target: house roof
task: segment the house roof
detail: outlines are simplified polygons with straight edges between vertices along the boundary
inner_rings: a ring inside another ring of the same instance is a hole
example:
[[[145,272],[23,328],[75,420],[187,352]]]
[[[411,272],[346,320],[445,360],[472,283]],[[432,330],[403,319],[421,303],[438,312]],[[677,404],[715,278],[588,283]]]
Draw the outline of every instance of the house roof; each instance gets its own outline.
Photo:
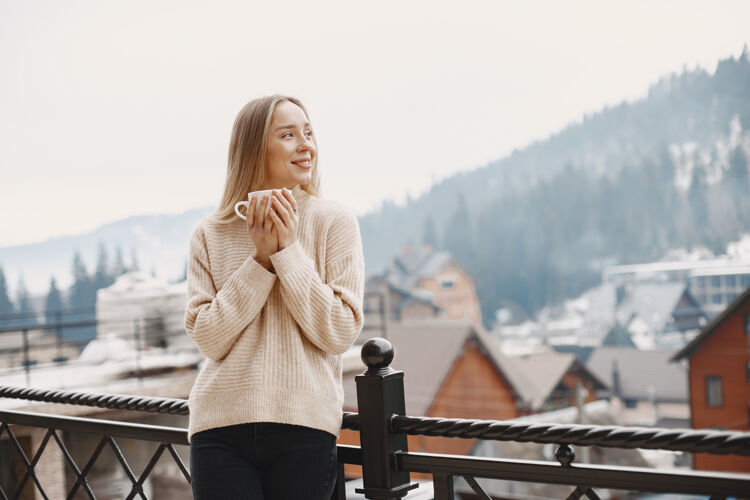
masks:
[[[582,371],[589,377],[598,389],[603,389],[607,387],[603,382],[580,362],[575,354],[557,352],[553,350],[525,355],[512,358],[519,366],[527,380],[533,388],[533,393],[531,399],[531,410],[539,410],[550,397],[564,375],[570,371]]]
[[[685,282],[679,281],[669,281],[665,282],[633,282],[618,286],[611,283],[605,283],[593,290],[590,296],[590,306],[584,317],[584,323],[601,325],[608,332],[616,322],[626,326],[635,317],[640,318],[653,332],[664,332],[669,326],[673,318],[673,314],[682,297],[686,294],[696,307],[700,308],[699,302],[694,298]]]
[[[379,291],[381,286],[387,287],[392,291],[401,296],[400,300],[395,308],[399,311],[411,302],[419,302],[428,305],[437,311],[442,310],[442,308],[434,304],[434,298],[429,291],[417,288],[410,291],[390,282],[386,281],[383,276],[373,276],[366,281],[366,291],[369,293],[374,293]]]
[[[618,322],[616,322],[607,334],[602,342],[602,346],[621,347],[627,347],[634,348],[636,347],[632,340],[629,332]]]
[[[519,405],[529,404],[537,390],[527,381],[518,365],[511,359],[499,352],[487,334],[481,327],[467,320],[426,319],[388,323],[387,338],[394,345],[395,355],[391,367],[405,372],[404,381],[407,413],[411,415],[426,415],[436,398],[440,388],[454,363],[461,353],[467,339],[474,338],[482,349],[511,386]],[[357,408],[356,391],[353,373],[345,376],[343,382],[345,395],[344,406],[347,410]],[[361,335],[359,341],[365,341],[370,338],[377,336],[378,332],[367,330]]]
[[[651,396],[651,389],[657,401],[688,402],[688,385],[687,374],[681,366],[670,363],[670,357],[674,351],[656,350],[646,351],[624,347],[599,347],[593,351],[586,366],[610,387],[614,388],[612,373],[615,362],[619,373],[621,397],[625,399],[648,400]]]
[[[677,361],[685,357],[689,356],[698,348],[700,344],[714,333],[719,325],[727,318],[744,305],[750,298],[750,287],[748,287],[730,304],[723,311],[713,318],[711,322],[702,329],[698,336],[697,336],[683,348],[672,357],[670,361]]]
[[[646,322],[653,331],[658,332],[663,331],[672,318],[672,313],[675,309],[680,299],[686,291],[686,284],[681,282],[630,283],[624,298],[617,309],[617,318],[625,323],[633,316],[639,317]]]
[[[407,252],[399,254],[392,260],[385,272],[385,277],[388,282],[402,289],[409,290],[416,287],[422,277],[434,275],[454,259],[448,251],[435,251],[429,246],[420,246],[413,248]]]

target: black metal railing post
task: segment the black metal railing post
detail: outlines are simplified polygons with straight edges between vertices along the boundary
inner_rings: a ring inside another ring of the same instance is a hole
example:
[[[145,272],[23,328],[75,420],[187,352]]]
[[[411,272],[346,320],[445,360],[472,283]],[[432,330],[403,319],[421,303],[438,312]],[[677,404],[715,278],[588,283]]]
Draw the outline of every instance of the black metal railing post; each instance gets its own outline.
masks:
[[[361,353],[362,359],[368,368],[365,373],[356,377],[357,397],[360,420],[360,437],[363,466],[363,488],[355,490],[369,499],[397,499],[406,495],[408,491],[417,487],[417,483],[411,483],[408,471],[396,470],[394,456],[395,452],[408,452],[407,435],[400,433],[393,433],[390,424],[393,415],[405,415],[404,383],[404,373],[390,368],[394,353],[392,345],[386,339],[376,338],[370,340],[363,345]]]

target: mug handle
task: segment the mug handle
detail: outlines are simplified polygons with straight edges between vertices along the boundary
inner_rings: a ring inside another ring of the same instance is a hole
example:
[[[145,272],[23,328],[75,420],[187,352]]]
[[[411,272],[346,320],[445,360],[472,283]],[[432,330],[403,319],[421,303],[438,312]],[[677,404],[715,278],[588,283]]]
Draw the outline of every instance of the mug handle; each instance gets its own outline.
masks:
[[[249,201],[240,201],[235,204],[234,209],[235,213],[241,218],[244,220],[247,220],[247,217],[241,213],[238,209],[240,205],[244,205],[248,208],[246,209],[249,210]]]

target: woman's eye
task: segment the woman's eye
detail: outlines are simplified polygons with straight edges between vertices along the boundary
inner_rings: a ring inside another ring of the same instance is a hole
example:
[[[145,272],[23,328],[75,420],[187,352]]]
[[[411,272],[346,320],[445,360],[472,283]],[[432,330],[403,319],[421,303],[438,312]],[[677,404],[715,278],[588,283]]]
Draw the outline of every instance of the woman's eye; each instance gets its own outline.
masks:
[[[312,131],[306,131],[305,134],[308,137],[312,137],[313,133]]]
[[[292,135],[292,133],[291,132],[287,132],[282,135],[282,138],[291,137]]]

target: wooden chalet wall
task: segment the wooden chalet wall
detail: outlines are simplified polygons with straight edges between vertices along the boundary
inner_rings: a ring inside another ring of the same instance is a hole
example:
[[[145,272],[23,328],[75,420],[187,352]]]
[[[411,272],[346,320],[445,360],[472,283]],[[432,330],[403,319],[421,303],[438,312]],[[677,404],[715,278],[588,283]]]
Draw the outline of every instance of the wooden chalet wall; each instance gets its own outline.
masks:
[[[476,294],[473,278],[461,267],[454,265],[450,265],[439,271],[435,276],[421,279],[417,287],[430,291],[434,297],[434,303],[444,309],[443,317],[447,319],[459,319],[466,318],[477,324],[481,323],[481,313],[479,300]],[[451,278],[455,284],[449,288],[443,288],[439,282],[444,278]]]
[[[744,324],[744,314],[750,314],[750,300],[743,305],[716,327],[716,331],[705,339],[690,356],[689,384],[692,427],[697,429],[706,428],[717,428],[746,431],[750,429],[750,384],[747,377],[747,364],[750,360],[750,347]],[[734,455],[712,455],[699,453],[694,455],[694,468],[704,470],[750,472],[750,457],[742,457]],[[722,376],[723,405],[716,407],[708,407],[706,403],[706,376]]]
[[[475,340],[470,338],[466,341],[462,354],[457,358],[440,387],[426,416],[437,417],[484,419],[504,420],[518,417],[519,413],[511,386],[505,378],[497,369],[489,357],[481,351]],[[446,438],[422,436],[408,436],[409,451],[456,454],[468,454],[476,443],[475,439]],[[343,429],[338,442],[342,444],[359,445],[359,432]],[[361,468],[358,466],[345,465],[346,477],[361,477]],[[430,474],[412,474],[412,479],[431,478]],[[407,410],[409,406],[407,391]]]

